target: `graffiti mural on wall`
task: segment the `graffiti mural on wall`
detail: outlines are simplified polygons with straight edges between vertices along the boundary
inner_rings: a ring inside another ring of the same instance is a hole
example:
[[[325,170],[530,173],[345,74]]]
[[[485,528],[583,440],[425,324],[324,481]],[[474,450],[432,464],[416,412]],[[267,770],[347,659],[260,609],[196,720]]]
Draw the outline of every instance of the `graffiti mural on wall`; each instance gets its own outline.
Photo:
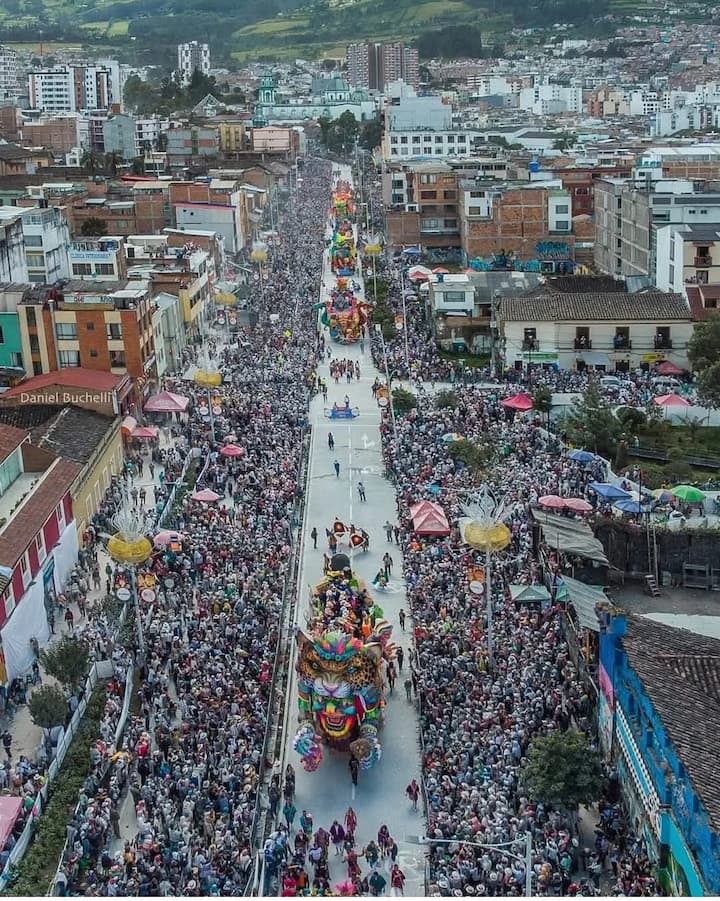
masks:
[[[538,258],[527,260],[521,260],[514,251],[502,251],[487,257],[477,257],[469,261],[469,267],[477,271],[501,271],[540,272],[546,274],[572,274],[574,270],[574,263],[571,257],[571,250],[565,242],[546,241],[537,243],[535,249]]]
[[[448,263],[457,264],[461,263],[462,259],[462,252],[460,248],[429,248],[424,252],[424,257],[428,262],[438,264],[444,264]]]

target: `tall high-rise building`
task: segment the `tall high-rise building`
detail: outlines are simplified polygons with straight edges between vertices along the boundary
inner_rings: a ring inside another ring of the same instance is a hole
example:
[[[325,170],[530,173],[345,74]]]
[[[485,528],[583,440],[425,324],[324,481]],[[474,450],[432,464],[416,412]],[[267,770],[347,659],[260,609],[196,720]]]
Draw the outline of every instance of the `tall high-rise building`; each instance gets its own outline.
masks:
[[[16,52],[8,48],[0,46],[0,101],[5,100],[14,100],[17,98],[19,85],[18,80],[18,75],[17,56]]]
[[[372,90],[382,90],[388,83],[401,79],[410,85],[417,86],[419,81],[418,67],[419,63],[418,51],[401,43],[386,44],[376,43],[352,43],[347,47],[348,81],[352,87],[365,87]]]
[[[195,41],[190,42],[178,45],[178,66],[179,80],[183,85],[187,85],[190,81],[195,70],[199,71],[202,75],[209,75],[210,69],[210,52],[208,44]]]
[[[80,66],[69,65],[61,67],[29,73],[29,91],[31,108],[51,112],[72,112],[84,110],[107,110],[112,102],[110,72],[105,66]]]

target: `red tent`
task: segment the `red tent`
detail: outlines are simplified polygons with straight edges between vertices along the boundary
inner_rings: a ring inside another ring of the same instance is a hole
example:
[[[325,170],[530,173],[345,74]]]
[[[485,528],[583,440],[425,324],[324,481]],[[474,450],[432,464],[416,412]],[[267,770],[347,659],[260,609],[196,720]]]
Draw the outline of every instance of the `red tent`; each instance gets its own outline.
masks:
[[[439,504],[429,501],[423,501],[410,507],[410,513],[413,523],[413,529],[418,535],[437,536],[444,536],[450,534],[450,527],[446,516]]]
[[[4,796],[0,798],[0,849],[3,849],[13,829],[18,816],[22,808],[22,799],[15,796]]]
[[[144,410],[148,412],[168,413],[183,412],[187,409],[189,402],[188,398],[180,395],[165,391],[158,394],[150,398],[144,405]]]
[[[653,400],[655,404],[666,408],[671,407],[685,408],[690,406],[690,403],[685,399],[679,395],[672,393],[669,394],[655,397]]]
[[[195,492],[191,495],[192,500],[205,503],[214,503],[220,500],[221,496],[210,489],[206,488]]]
[[[684,371],[682,368],[670,361],[665,361],[656,365],[654,368],[655,373],[659,375],[668,376],[682,375]]]
[[[135,439],[156,439],[158,436],[158,428],[151,426],[136,426],[131,433],[131,437]]]
[[[521,392],[502,401],[501,404],[506,408],[517,411],[527,411],[533,408],[533,400],[529,395],[523,392]]]

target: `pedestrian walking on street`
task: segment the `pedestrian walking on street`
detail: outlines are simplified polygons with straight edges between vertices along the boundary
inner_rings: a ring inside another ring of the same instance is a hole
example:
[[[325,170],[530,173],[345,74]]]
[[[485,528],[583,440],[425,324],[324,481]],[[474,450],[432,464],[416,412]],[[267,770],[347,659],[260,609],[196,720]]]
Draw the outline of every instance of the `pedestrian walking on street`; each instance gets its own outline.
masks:
[[[340,464],[339,462],[336,458],[333,464],[333,466],[336,474],[336,478],[339,478],[340,470]]]
[[[394,686],[397,676],[397,674],[393,663],[390,661],[387,666],[387,677],[391,696],[394,691]]]
[[[348,764],[351,776],[352,784],[356,787],[358,783],[359,762],[355,756],[351,755],[350,759]]]
[[[282,809],[283,816],[287,825],[288,831],[292,829],[297,812],[296,808],[291,799],[286,801]]]
[[[346,831],[346,836],[354,836],[357,826],[357,817],[352,807],[349,807],[345,814],[344,823]]]
[[[335,447],[335,443],[334,438],[332,432],[328,432],[328,449],[332,451]]]
[[[387,541],[392,544],[393,536],[393,526],[388,520],[384,525],[384,529],[386,533]]]
[[[312,532],[311,530],[310,536],[313,541],[314,549],[317,549],[317,541],[318,535],[317,528],[313,526]]]
[[[396,897],[404,895],[404,885],[406,877],[396,862],[392,867],[390,875],[391,891],[391,896]]]
[[[268,796],[270,808],[270,814],[273,819],[274,820],[277,815],[278,807],[281,795],[279,785],[277,779],[274,779],[269,788]]]
[[[359,480],[358,485],[358,492],[361,502],[366,502],[366,497],[365,488],[363,482]]]
[[[393,528],[395,542],[398,546],[400,543],[400,529],[398,525],[396,524]]]
[[[415,778],[406,786],[406,794],[412,803],[414,811],[417,811],[420,791],[419,786]]]
[[[1,736],[5,752],[9,761],[12,759],[12,750],[11,752],[12,737],[11,733],[5,728]]]
[[[335,848],[335,852],[336,856],[340,856],[342,852],[342,848],[345,838],[345,831],[342,825],[336,820],[335,820],[331,826],[329,831],[332,842]]]
[[[389,553],[390,552],[386,552],[382,559],[384,567],[385,577],[389,580],[392,572],[393,564],[393,560]]]
[[[401,673],[403,668],[404,654],[402,647],[398,647],[396,654],[396,658],[398,665],[398,672]]]
[[[74,616],[69,606],[68,606],[65,612],[64,618],[69,631],[72,633],[74,624]]]
[[[412,702],[412,679],[408,678],[404,680],[404,685],[406,693],[406,697],[408,702]]]
[[[401,629],[404,633],[405,629],[406,615],[404,609],[400,608],[398,616],[399,616],[399,621]]]

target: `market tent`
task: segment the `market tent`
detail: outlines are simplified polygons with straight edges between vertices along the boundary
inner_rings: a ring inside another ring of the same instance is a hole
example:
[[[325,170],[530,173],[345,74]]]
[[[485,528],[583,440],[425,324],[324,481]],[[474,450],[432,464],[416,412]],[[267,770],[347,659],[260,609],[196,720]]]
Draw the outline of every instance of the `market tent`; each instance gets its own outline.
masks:
[[[194,492],[191,496],[192,500],[205,503],[215,503],[221,499],[220,495],[207,488]]]
[[[509,587],[512,600],[517,603],[544,603],[549,601],[551,596],[546,587],[542,584],[531,585],[511,584]]]
[[[449,523],[443,509],[439,504],[429,501],[423,501],[410,507],[410,514],[413,524],[413,530],[420,535],[427,535],[444,536],[450,533]]]
[[[620,498],[630,498],[630,492],[609,483],[595,482],[591,482],[589,487],[593,489],[598,496],[606,500]]]
[[[144,405],[144,410],[148,412],[169,413],[183,412],[187,409],[189,402],[188,398],[174,393],[165,391],[158,394],[150,398]]]
[[[593,561],[602,565],[609,565],[602,543],[595,537],[589,525],[583,520],[571,518],[541,510],[537,508],[531,508],[531,513],[535,521],[540,525],[543,539],[548,546],[564,553],[578,556]]]
[[[411,281],[422,281],[427,282],[432,275],[432,271],[426,267],[420,266],[419,265],[410,268],[407,274],[407,278]]]
[[[596,609],[598,604],[609,603],[602,587],[589,585],[568,576],[563,576],[557,581],[556,600],[562,600],[571,603],[577,615],[580,626],[585,629],[596,632],[600,632],[600,625]]]
[[[136,426],[131,433],[131,437],[135,439],[156,439],[158,436],[158,428],[151,426]]]
[[[4,849],[7,841],[13,830],[13,828],[22,808],[23,802],[21,798],[16,796],[2,796],[0,799],[0,850]]]
[[[654,397],[653,401],[656,405],[664,407],[689,407],[690,403],[682,397],[674,393]]]
[[[519,392],[519,393],[501,401],[501,405],[509,409],[519,411],[527,411],[533,408],[533,400],[529,395],[523,392]]]
[[[659,375],[668,376],[683,375],[684,370],[671,361],[664,361],[655,366],[654,372]]]

